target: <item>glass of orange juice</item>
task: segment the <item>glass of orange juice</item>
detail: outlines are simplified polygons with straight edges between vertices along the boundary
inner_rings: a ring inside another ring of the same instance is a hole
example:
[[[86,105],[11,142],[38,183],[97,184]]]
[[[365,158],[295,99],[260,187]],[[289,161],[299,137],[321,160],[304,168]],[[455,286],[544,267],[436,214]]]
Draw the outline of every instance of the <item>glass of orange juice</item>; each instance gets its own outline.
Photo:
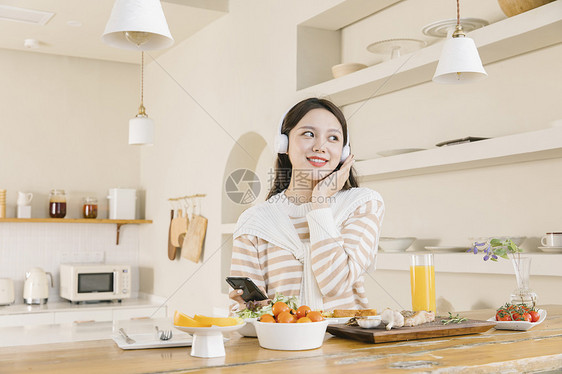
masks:
[[[411,259],[410,273],[411,283],[412,307],[412,311],[419,311],[423,310],[436,312],[435,293],[435,276],[433,258],[433,254],[414,254]]]

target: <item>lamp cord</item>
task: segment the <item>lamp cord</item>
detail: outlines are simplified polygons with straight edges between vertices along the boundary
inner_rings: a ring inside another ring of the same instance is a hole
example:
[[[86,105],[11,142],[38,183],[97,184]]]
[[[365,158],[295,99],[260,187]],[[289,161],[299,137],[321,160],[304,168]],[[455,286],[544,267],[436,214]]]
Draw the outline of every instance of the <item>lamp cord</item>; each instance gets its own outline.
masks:
[[[459,0],[457,0],[457,27],[460,23],[460,11]]]
[[[142,108],[143,106],[143,85],[144,67],[144,51],[141,51],[141,91],[140,102]]]

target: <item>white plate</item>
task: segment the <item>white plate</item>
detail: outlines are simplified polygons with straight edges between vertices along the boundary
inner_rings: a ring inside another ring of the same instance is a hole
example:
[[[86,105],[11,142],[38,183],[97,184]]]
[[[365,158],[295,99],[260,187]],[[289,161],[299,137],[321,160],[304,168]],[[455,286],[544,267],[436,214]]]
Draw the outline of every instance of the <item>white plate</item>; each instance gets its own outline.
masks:
[[[193,334],[208,335],[214,335],[218,333],[231,332],[239,329],[247,324],[245,322],[243,323],[232,326],[228,326],[220,327],[222,326],[200,327],[190,327],[174,325],[175,328],[180,330],[186,332]]]
[[[407,148],[405,149],[396,149],[388,150],[377,152],[377,154],[382,156],[385,157],[393,156],[408,153],[415,152],[424,150],[426,149],[420,148]]]
[[[329,325],[336,324],[343,324],[347,323],[350,319],[352,317],[340,317],[336,318],[326,318],[326,321],[327,319]]]
[[[135,343],[129,344],[125,340],[120,334],[113,334],[112,338],[119,347],[120,348],[126,350],[156,348],[165,348],[176,347],[191,346],[193,339],[191,335],[173,330],[173,335],[171,339],[166,341],[163,341],[157,338],[155,333],[132,334],[128,334],[131,339],[135,340]]]
[[[556,253],[561,253],[562,251],[562,247],[545,247],[540,246],[538,247],[541,251],[545,252]]]
[[[540,309],[538,311],[540,315],[540,319],[536,322],[516,321],[496,321],[495,316],[487,320],[496,322],[495,329],[506,330],[511,330],[524,331],[529,329],[543,322],[546,318],[547,314],[546,310]]]
[[[424,248],[431,251],[448,252],[464,252],[468,251],[469,247],[460,247],[442,246],[428,246],[424,247]]]

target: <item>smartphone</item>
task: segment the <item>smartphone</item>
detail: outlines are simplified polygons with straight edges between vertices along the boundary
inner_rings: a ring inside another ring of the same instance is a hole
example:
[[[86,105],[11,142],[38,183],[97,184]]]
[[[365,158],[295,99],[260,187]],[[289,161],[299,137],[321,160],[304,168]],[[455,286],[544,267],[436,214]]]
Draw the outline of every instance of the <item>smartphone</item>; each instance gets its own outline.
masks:
[[[227,277],[226,282],[234,289],[240,289],[244,291],[241,296],[244,301],[257,301],[264,300],[268,299],[268,298],[249,277]]]

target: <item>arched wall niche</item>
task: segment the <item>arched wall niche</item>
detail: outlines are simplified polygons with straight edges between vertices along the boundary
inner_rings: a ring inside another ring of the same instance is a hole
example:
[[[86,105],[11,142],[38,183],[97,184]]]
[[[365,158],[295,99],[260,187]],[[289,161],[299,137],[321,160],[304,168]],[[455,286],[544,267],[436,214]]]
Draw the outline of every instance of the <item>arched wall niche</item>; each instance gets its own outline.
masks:
[[[223,279],[229,274],[232,254],[232,229],[238,218],[244,211],[259,201],[269,187],[267,176],[268,172],[261,170],[265,164],[271,165],[271,160],[265,156],[267,143],[262,136],[254,132],[249,132],[242,135],[232,147],[223,174],[221,211],[222,234],[221,241],[222,245],[221,254],[221,275]],[[223,282],[220,290],[226,294],[230,291],[227,283]],[[257,176],[258,183],[253,182],[252,176]],[[259,185],[259,191],[257,191],[256,185]]]

